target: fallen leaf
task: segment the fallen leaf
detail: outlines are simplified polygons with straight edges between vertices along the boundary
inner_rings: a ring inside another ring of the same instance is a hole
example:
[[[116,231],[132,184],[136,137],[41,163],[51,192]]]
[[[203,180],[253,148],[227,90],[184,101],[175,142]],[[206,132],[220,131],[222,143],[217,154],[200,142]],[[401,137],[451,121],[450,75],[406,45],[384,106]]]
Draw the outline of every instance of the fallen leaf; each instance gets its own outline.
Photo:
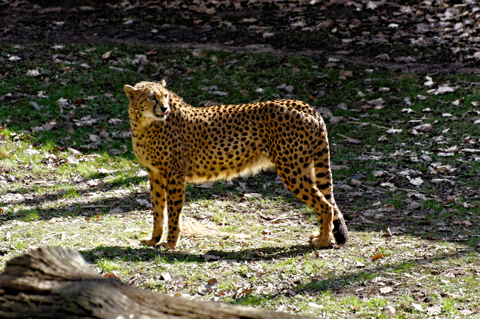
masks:
[[[434,83],[431,77],[429,76],[425,76],[426,82],[424,82],[424,85],[428,87],[432,86]]]
[[[29,69],[26,74],[27,76],[31,76],[35,77],[40,75],[40,71],[39,73],[38,69],[39,68],[32,70]]]
[[[108,68],[114,71],[123,72],[127,72],[128,70],[128,69],[117,67],[111,66]]]
[[[78,106],[84,103],[84,99],[82,98],[78,98],[74,100],[72,104],[75,106]]]
[[[98,135],[94,134],[89,134],[89,139],[93,142],[95,142],[99,140],[100,138]]]
[[[332,19],[327,19],[323,21],[317,26],[323,28],[327,28],[333,26],[334,22]]]
[[[387,204],[389,205],[384,205],[384,207],[380,209],[383,211],[389,212],[394,211],[395,211],[395,206],[392,204]]]
[[[383,306],[383,311],[391,315],[394,315],[396,311],[395,308],[389,305],[388,305],[384,307]]]
[[[213,285],[219,282],[218,281],[216,278],[211,278],[213,279],[209,279],[207,283],[209,284],[207,285]]]
[[[148,208],[151,208],[153,205],[150,203],[151,202],[145,199],[137,198],[136,201],[139,205],[144,206]]]
[[[361,181],[355,179],[351,179],[351,185],[358,187],[361,186]]]
[[[442,95],[447,93],[451,93],[454,92],[454,88],[447,86],[442,86],[437,89],[434,89],[427,91],[427,93],[435,95]]]
[[[40,111],[42,108],[42,107],[38,105],[38,104],[33,101],[32,100],[29,104],[33,106],[34,107],[36,111]]]
[[[52,121],[47,123],[39,127],[31,127],[32,132],[37,133],[43,131],[49,131],[56,127],[58,123],[56,121]]]
[[[102,58],[105,59],[106,59],[110,58],[114,51],[115,50],[112,50],[107,52],[103,54],[102,53]]]
[[[433,125],[429,124],[424,124],[414,127],[415,130],[423,132],[431,132],[433,129]]]
[[[158,50],[157,49],[154,49],[150,50],[146,52],[145,53],[146,56],[153,55],[157,54],[158,52]]]
[[[346,121],[346,118],[342,116],[332,116],[329,121],[329,123],[333,125],[334,124],[344,121]]]
[[[424,181],[419,177],[411,179],[410,178],[409,182],[414,185],[417,186],[421,186],[419,185],[423,184]]]
[[[374,106],[378,107],[379,106],[383,104],[384,102],[385,101],[381,98],[376,99],[367,101],[368,104]]]
[[[358,140],[359,139],[350,138],[346,138],[344,141],[344,142],[352,144],[362,144],[362,141]]]
[[[407,207],[408,210],[413,210],[421,207],[421,204],[418,202],[412,201],[414,202],[409,203],[409,205]]]
[[[113,174],[119,171],[117,170],[110,170],[103,168],[101,168],[97,171],[101,174],[110,175],[108,174]]]
[[[292,93],[294,89],[294,87],[292,85],[288,85],[287,87],[286,85],[284,89],[290,93]]]
[[[333,115],[329,108],[323,107],[319,107],[318,109],[317,107],[317,111],[322,115],[322,117],[326,118],[330,118],[334,116]]]
[[[395,189],[396,187],[393,183],[387,182],[379,184],[383,187],[388,187],[392,189]]]
[[[220,96],[226,96],[229,94],[226,92],[218,91],[215,91],[211,92],[212,94]]]
[[[352,71],[340,70],[340,76],[347,78],[351,77],[353,76],[353,72]]]
[[[374,177],[380,177],[384,175],[385,173],[385,171],[374,171],[373,174]]]
[[[422,312],[424,311],[421,304],[415,303],[412,302],[411,304],[414,309],[418,311]]]
[[[421,160],[422,159],[427,162],[429,162],[433,161],[431,157],[425,154],[421,156]]]
[[[380,253],[375,255],[370,259],[373,261],[377,259],[381,258],[385,256],[385,255]]]
[[[16,56],[14,55],[10,57],[9,60],[15,62],[22,60],[19,56]]]
[[[258,193],[245,193],[244,196],[246,198],[263,198],[263,195]]]
[[[149,176],[148,172],[146,170],[140,169],[137,174],[136,176],[139,177],[144,177]]]
[[[203,58],[207,56],[208,54],[206,52],[198,50],[194,50],[193,49],[192,54],[194,57]]]
[[[72,154],[75,155],[81,155],[83,154],[79,151],[75,149],[69,147],[69,148],[66,149]]]
[[[469,220],[465,219],[463,220],[456,220],[452,223],[455,224],[459,225],[457,224],[459,224],[467,226],[471,226],[473,225]]]
[[[380,288],[380,292],[383,294],[386,294],[391,292],[394,290],[391,287],[388,286]]]
[[[397,134],[402,132],[402,129],[396,129],[392,128],[386,131],[386,132],[390,134]]]
[[[161,272],[161,277],[164,281],[168,282],[172,281],[172,279],[171,275],[167,272],[163,272],[162,274]]]
[[[431,165],[434,167],[436,173],[452,173],[457,169],[449,165],[433,165],[439,163],[435,163]]]

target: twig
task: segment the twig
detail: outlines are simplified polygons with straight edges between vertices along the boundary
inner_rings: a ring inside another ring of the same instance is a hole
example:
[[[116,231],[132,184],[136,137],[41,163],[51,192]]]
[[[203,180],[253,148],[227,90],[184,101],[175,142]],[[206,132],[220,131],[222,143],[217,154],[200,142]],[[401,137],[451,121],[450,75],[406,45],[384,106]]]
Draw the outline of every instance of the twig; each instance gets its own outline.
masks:
[[[391,128],[387,127],[386,127],[370,123],[362,122],[346,121],[347,123],[360,125],[362,124],[366,124],[374,126],[378,128],[389,130]],[[338,135],[340,135],[339,133]]]

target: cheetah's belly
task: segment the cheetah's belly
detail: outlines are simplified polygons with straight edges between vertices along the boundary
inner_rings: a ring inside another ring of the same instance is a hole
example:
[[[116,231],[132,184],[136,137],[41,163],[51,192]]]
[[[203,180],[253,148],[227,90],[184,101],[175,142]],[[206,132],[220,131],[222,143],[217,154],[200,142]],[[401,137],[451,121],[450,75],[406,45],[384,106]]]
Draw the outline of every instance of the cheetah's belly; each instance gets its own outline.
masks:
[[[267,156],[267,155],[261,152],[254,152],[256,153],[247,152],[225,161],[225,156],[210,156],[206,156],[205,159],[201,156],[196,156],[193,161],[189,161],[186,166],[186,176],[187,182],[197,183],[201,183],[218,180],[228,180],[240,176],[247,176],[259,172],[260,170],[269,168],[274,166]]]

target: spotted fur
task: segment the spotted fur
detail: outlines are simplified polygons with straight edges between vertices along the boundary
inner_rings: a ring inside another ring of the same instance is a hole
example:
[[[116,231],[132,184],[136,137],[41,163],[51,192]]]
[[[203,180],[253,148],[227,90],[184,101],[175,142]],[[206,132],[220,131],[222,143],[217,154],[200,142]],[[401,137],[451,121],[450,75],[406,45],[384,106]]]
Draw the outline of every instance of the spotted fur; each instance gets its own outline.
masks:
[[[320,232],[310,237],[310,243],[317,248],[330,246],[332,233],[338,245],[348,241],[348,231],[343,217],[334,200],[328,140],[324,121],[316,110],[304,102],[293,100],[279,100],[238,105],[222,105],[199,108],[190,106],[174,93],[165,88],[166,82],[140,82],[133,87],[126,84],[124,89],[129,100],[129,114],[132,130],[132,142],[135,155],[149,173],[151,188],[151,201],[153,205],[154,227],[151,239],[141,240],[145,244],[151,246],[155,245],[175,249],[181,230],[181,212],[185,197],[185,182],[201,183],[251,174],[263,169],[274,166],[282,180],[299,199],[314,209],[319,220]],[[169,219],[167,242],[161,242],[165,218]]]

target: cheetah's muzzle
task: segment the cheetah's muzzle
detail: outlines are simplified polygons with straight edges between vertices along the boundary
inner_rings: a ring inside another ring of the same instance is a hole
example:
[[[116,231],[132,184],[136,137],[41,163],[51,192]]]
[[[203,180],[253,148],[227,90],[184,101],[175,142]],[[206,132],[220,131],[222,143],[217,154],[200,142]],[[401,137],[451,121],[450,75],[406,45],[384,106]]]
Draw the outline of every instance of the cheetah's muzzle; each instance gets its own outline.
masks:
[[[154,114],[158,117],[166,116],[167,115],[171,113],[171,112],[170,108],[162,107],[160,107],[160,110],[163,112],[161,113],[160,114],[155,111],[157,110],[154,110]]]

